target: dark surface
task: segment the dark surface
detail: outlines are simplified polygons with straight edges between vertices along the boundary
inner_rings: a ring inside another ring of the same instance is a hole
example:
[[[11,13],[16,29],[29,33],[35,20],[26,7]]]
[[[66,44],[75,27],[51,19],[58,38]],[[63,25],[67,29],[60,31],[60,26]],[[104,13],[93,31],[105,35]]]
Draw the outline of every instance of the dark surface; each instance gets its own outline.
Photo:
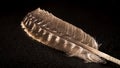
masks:
[[[1,8],[0,13],[0,31],[1,29],[0,36],[0,68],[6,68],[12,67],[21,68],[25,67],[26,68],[120,68],[120,66],[111,62],[107,61],[107,64],[100,64],[90,63],[86,64],[83,60],[73,57],[72,58],[67,56],[67,55],[62,52],[52,49],[44,45],[33,40],[27,36],[21,27],[20,24],[24,16],[29,12],[39,7],[48,11],[52,13],[56,16],[64,20],[69,22],[74,25],[83,29],[83,30],[91,35],[97,40],[99,44],[102,44],[101,48],[100,46],[100,51],[102,51],[106,53],[119,59],[120,59],[120,28],[118,22],[119,24],[119,10],[118,12],[119,6],[117,5],[117,1],[108,0],[104,1],[99,0],[97,1],[79,1],[81,2],[68,1],[64,0],[64,1],[24,1],[6,1],[4,0],[4,3],[2,0],[0,3],[1,4],[0,7]]]

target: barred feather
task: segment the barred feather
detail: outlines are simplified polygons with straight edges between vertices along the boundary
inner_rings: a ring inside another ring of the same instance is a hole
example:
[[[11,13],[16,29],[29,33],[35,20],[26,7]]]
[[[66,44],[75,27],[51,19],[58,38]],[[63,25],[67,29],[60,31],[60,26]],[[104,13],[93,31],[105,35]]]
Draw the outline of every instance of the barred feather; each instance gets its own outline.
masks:
[[[88,34],[83,31],[83,30],[79,28],[74,26],[75,25],[70,24],[67,22],[60,19],[56,17],[50,13],[44,10],[42,10],[39,8],[27,14],[21,23],[22,28],[24,28],[24,31],[31,37],[35,40],[37,40],[37,41],[42,43],[48,46],[64,52],[71,56],[75,56],[85,60],[87,62],[103,63],[105,62],[103,58],[104,58],[111,61],[111,59],[107,59],[110,58],[111,58],[111,56],[108,55],[104,53],[99,51],[98,49],[98,45],[94,38]],[[112,61],[115,62],[115,64],[117,60],[117,64],[120,64],[120,61],[116,59],[112,57],[112,58]],[[113,58],[114,60],[116,61],[113,61]]]

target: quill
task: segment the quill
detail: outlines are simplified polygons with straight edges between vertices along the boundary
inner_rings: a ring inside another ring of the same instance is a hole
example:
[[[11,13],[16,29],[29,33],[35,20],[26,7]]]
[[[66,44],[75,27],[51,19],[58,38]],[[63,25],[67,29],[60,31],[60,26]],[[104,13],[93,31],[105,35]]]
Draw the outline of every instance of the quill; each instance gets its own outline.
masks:
[[[69,23],[58,18],[52,14],[46,11],[39,8],[35,10],[30,12],[26,15],[21,23],[21,25],[24,30],[27,34],[29,36],[35,40],[46,45],[47,46],[51,47],[64,52],[70,56],[73,56],[78,57],[86,61],[87,62],[103,63],[107,62],[104,59],[108,60],[117,64],[120,65],[120,60],[117,59],[113,57],[98,50],[99,48],[99,47],[96,41],[93,37],[86,33],[81,29]]]

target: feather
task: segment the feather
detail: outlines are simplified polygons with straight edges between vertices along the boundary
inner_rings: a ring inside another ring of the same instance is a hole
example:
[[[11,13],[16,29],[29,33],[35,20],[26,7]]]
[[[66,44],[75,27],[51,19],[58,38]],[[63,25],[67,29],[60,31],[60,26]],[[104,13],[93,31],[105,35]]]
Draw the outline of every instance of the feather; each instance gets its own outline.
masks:
[[[64,52],[70,56],[72,57],[73,56],[78,57],[86,61],[87,62],[103,63],[107,62],[104,59],[108,60],[120,65],[120,60],[117,59],[98,50],[99,48],[99,47],[96,41],[93,37],[86,33],[81,29],[69,23],[58,18],[52,14],[46,11],[39,8],[33,11],[28,13],[25,17],[21,23],[21,25],[24,30],[30,37],[39,42],[45,44],[45,45],[50,47]]]

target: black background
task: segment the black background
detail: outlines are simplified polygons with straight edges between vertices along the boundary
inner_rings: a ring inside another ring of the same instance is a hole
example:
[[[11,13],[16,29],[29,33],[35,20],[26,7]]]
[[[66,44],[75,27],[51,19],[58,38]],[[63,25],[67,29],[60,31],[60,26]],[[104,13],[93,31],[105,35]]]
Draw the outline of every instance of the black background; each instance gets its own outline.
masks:
[[[120,3],[115,0],[89,0],[77,1],[57,0],[45,1],[38,0],[40,1],[35,0],[31,0],[9,1],[5,0],[0,2],[0,68],[6,68],[12,67],[21,68],[25,67],[26,68],[119,68],[120,66],[111,62],[107,61],[107,64],[100,64],[90,63],[86,64],[83,60],[73,57],[68,57],[65,53],[55,50],[35,41],[28,37],[22,29],[20,25],[21,22],[24,16],[29,12],[38,8],[39,7],[46,10],[50,12],[56,16],[78,27],[83,29],[86,33],[88,33],[96,39],[99,44],[102,44],[100,48],[100,51],[102,51],[106,53],[119,59],[120,59],[120,36],[119,17],[119,4]]]

